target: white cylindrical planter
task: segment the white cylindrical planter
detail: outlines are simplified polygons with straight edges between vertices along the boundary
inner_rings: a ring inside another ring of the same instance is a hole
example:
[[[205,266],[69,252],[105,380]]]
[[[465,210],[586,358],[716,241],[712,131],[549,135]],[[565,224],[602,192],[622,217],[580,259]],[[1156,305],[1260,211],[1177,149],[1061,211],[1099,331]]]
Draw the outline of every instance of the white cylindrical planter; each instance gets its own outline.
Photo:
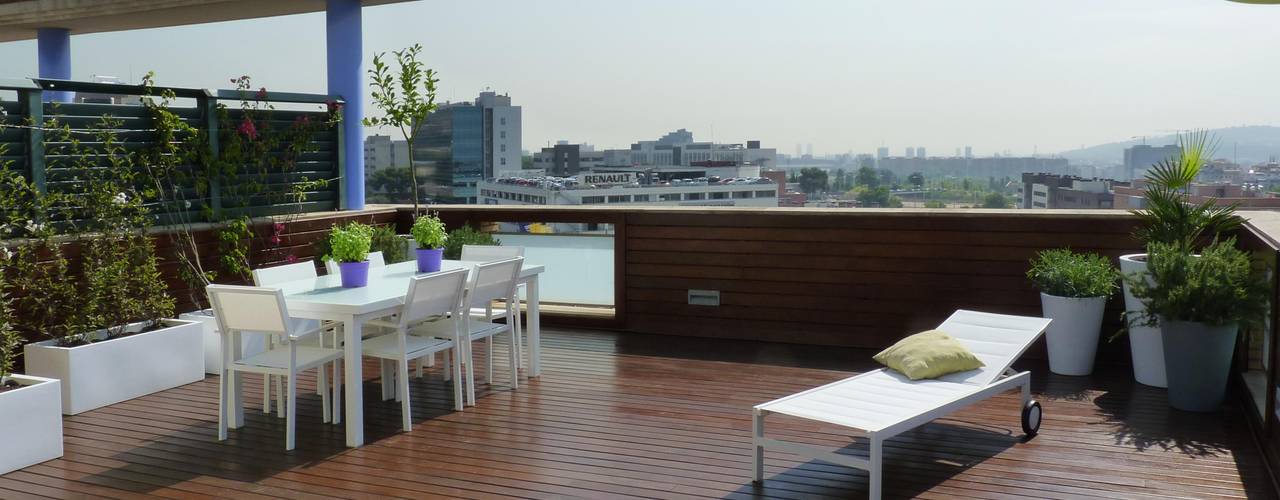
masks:
[[[1061,297],[1041,293],[1043,316],[1052,320],[1046,332],[1051,371],[1056,374],[1076,376],[1089,375],[1092,371],[1100,334],[1101,325],[1107,297],[1093,297],[1083,298]]]
[[[1167,387],[1163,343],[1159,327],[1140,326],[1135,324],[1129,327],[1128,332],[1134,374],[1136,381],[1145,385],[1162,388]],[[1147,274],[1146,254],[1131,254],[1120,257],[1120,267],[1123,275],[1139,274],[1149,281]],[[1129,284],[1125,281],[1123,287],[1126,311],[1131,319],[1138,321],[1144,316],[1145,306],[1141,300],[1133,296]]]

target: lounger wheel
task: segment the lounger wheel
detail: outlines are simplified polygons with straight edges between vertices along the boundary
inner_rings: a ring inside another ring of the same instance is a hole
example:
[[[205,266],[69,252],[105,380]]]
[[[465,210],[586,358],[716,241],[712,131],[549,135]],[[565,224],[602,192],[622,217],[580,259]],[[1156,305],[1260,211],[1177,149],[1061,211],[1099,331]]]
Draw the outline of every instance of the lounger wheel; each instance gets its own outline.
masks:
[[[1022,408],[1021,421],[1022,429],[1027,438],[1033,437],[1037,434],[1041,424],[1042,418],[1042,408],[1039,401],[1031,400]]]

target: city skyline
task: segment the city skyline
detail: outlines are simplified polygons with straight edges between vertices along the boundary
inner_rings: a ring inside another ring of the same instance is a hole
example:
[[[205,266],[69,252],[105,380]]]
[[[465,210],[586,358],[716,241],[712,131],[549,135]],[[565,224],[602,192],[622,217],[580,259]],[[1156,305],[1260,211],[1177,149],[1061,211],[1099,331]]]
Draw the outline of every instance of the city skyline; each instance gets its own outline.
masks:
[[[836,2],[777,5],[765,2],[608,4],[562,1],[537,3],[501,2],[494,8],[452,3],[414,2],[365,9],[366,55],[423,42],[426,63],[441,72],[441,100],[463,101],[487,88],[509,94],[526,109],[523,149],[532,150],[560,139],[612,147],[684,127],[715,143],[759,140],[784,152],[801,143],[818,155],[873,151],[883,143],[895,154],[908,145],[945,153],[972,143],[975,153],[1047,154],[1177,129],[1269,124],[1280,108],[1273,85],[1280,72],[1271,62],[1280,37],[1270,26],[1280,19],[1280,10],[1201,0],[1034,2],[999,0],[960,3],[937,0],[867,1],[848,4]],[[253,76],[257,85],[324,92],[322,14],[310,14],[206,25],[75,36],[72,75],[78,80],[102,73],[136,81],[148,70],[155,70],[160,84],[225,88],[229,70]],[[4,77],[35,74],[34,42],[0,43],[0,59],[8,62]],[[474,29],[479,17],[488,29]]]

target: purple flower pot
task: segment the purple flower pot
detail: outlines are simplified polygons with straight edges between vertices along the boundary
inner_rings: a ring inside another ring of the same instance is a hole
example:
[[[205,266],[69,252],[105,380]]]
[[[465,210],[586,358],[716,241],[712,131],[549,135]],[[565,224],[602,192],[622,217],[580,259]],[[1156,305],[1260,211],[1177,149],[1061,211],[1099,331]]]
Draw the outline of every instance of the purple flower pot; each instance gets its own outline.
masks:
[[[440,271],[443,257],[443,248],[427,249],[417,248],[416,252],[418,268],[418,272],[429,273]]]
[[[340,273],[342,287],[349,288],[366,287],[368,279],[369,263],[367,260],[360,262],[338,262]]]

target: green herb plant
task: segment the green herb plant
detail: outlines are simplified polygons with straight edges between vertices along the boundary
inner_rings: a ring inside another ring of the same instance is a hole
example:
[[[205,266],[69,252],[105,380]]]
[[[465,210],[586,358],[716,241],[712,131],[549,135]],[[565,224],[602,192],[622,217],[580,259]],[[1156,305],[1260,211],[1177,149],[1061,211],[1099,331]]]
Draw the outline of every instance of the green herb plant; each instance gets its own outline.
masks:
[[[329,238],[330,250],[327,258],[343,263],[362,262],[366,260],[371,247],[373,230],[370,226],[357,222],[351,222],[344,225],[335,226],[331,229]]]
[[[1091,253],[1075,253],[1068,249],[1051,249],[1039,252],[1031,262],[1031,266],[1026,275],[1033,285],[1045,294],[1062,297],[1081,298],[1108,296],[1117,288],[1119,273],[1107,257]]]
[[[1168,243],[1153,243],[1148,246],[1148,270],[1150,282],[1137,276],[1126,277],[1132,294],[1146,304],[1146,312],[1140,317],[1126,319],[1128,323],[1155,326],[1161,321],[1180,321],[1200,323],[1211,326],[1238,325],[1244,327],[1259,326],[1268,312],[1269,288],[1261,273],[1255,273],[1248,254],[1236,248],[1235,238],[1215,242],[1204,248],[1198,256],[1186,253],[1180,242]]]
[[[419,248],[428,249],[436,249],[445,247],[449,238],[445,225],[438,215],[429,213],[417,217],[410,231],[417,243]]]
[[[22,348],[23,339],[11,323],[11,315],[7,296],[3,290],[3,284],[0,282],[0,390],[4,387],[5,379],[11,375],[17,358]]]

